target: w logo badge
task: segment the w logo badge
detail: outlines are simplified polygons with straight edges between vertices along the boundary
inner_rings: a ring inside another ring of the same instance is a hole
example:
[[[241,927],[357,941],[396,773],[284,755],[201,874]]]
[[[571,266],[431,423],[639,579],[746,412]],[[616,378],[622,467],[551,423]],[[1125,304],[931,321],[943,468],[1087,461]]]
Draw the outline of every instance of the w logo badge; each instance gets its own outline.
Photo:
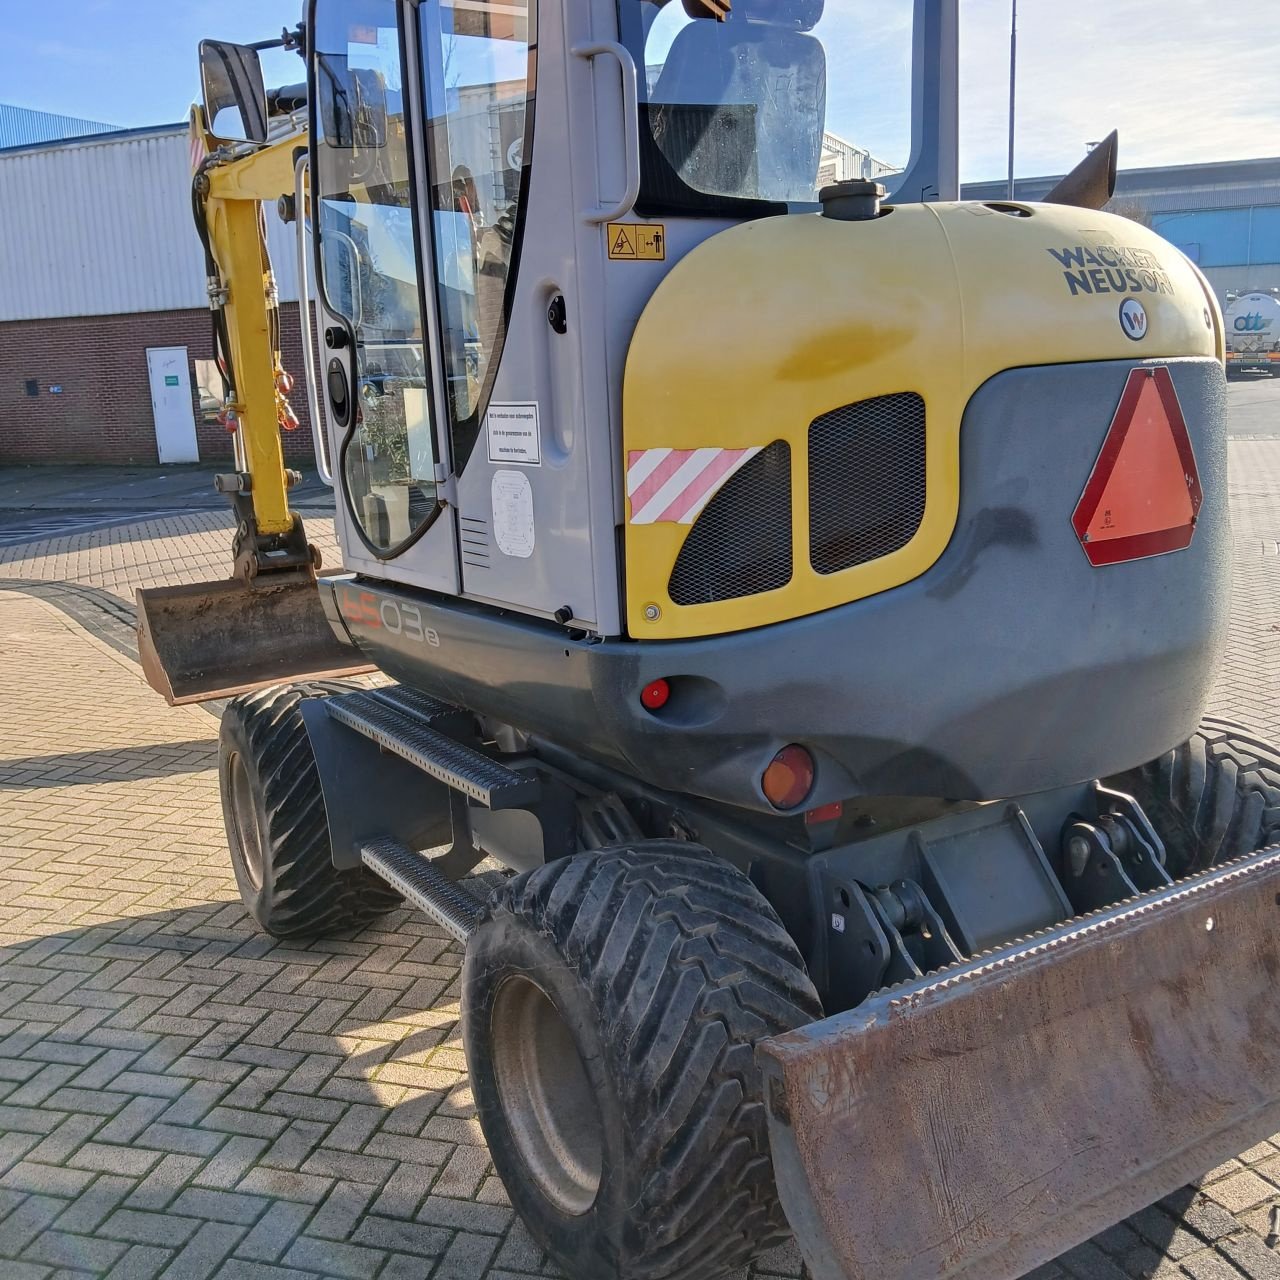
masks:
[[[1122,328],[1129,339],[1139,341],[1146,337],[1148,329],[1148,318],[1145,308],[1141,302],[1131,297],[1123,302],[1120,309],[1120,320]]]

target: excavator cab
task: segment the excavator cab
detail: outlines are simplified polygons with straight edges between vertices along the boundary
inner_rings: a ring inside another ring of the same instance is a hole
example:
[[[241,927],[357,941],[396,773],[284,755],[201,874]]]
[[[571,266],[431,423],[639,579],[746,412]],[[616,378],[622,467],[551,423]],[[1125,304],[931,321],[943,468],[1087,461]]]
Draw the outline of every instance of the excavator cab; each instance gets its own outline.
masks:
[[[514,1207],[574,1279],[703,1280],[729,1275],[793,1230],[815,1280],[1011,1280],[1280,1127],[1274,975],[1280,968],[1280,753],[1231,726],[1201,721],[1224,646],[1229,579],[1222,315],[1195,265],[1150,230],[1101,210],[1114,188],[1114,137],[1042,202],[960,202],[957,171],[958,0],[312,0],[288,43],[305,58],[307,86],[262,94],[250,55],[211,49],[210,101],[193,113],[194,194],[235,449],[236,585],[141,594],[144,663],[175,700],[364,666],[397,682],[376,690],[310,683],[236,697],[224,715],[220,764],[229,841],[243,900],[262,928],[285,938],[362,925],[405,898],[464,943],[462,1031],[481,1125]],[[294,424],[262,207],[277,207],[297,231],[306,394],[319,471],[334,484],[341,570],[321,572],[289,499],[279,433]],[[482,904],[463,879],[488,856],[516,874]],[[242,124],[240,142],[210,133],[225,98]]]

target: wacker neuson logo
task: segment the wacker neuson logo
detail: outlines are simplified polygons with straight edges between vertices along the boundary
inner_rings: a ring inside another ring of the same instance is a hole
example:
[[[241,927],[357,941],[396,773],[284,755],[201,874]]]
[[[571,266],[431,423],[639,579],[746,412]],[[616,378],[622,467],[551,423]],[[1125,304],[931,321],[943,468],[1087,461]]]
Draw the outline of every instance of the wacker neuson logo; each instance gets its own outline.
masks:
[[[1081,246],[1047,250],[1064,269],[1063,275],[1072,296],[1141,293],[1147,292],[1172,295],[1175,291],[1172,281],[1155,254],[1146,250],[1123,246],[1109,245]]]

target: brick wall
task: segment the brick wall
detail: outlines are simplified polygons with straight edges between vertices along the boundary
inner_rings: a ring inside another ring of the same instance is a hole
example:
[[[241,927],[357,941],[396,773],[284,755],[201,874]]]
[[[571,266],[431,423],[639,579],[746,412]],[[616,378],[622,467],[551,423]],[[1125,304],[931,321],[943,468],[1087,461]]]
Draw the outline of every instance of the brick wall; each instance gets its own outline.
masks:
[[[212,358],[210,317],[206,309],[0,323],[0,464],[74,462],[151,465],[158,461],[145,351],[150,347],[186,346],[190,360]],[[301,348],[296,303],[281,307],[284,361],[297,383],[291,402],[303,426],[284,436],[287,460],[308,463],[313,457],[306,398],[301,379]],[[199,453],[203,462],[231,465],[231,440],[224,426],[202,422],[198,402],[195,407]],[[27,380],[37,383],[38,396],[27,395]],[[196,400],[195,369],[191,369],[193,396]],[[51,385],[63,388],[60,395],[50,394]]]

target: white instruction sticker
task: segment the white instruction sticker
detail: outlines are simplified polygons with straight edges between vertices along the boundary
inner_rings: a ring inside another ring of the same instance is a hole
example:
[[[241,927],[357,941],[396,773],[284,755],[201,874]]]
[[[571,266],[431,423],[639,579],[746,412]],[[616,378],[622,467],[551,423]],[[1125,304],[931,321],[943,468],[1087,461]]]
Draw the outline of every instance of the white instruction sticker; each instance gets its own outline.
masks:
[[[494,473],[491,486],[494,537],[500,551],[505,555],[518,558],[532,557],[535,545],[535,531],[532,489],[528,477],[522,472],[503,470]]]
[[[538,404],[534,402],[524,403],[490,403],[487,415],[488,457],[490,462],[504,464],[541,465]]]

